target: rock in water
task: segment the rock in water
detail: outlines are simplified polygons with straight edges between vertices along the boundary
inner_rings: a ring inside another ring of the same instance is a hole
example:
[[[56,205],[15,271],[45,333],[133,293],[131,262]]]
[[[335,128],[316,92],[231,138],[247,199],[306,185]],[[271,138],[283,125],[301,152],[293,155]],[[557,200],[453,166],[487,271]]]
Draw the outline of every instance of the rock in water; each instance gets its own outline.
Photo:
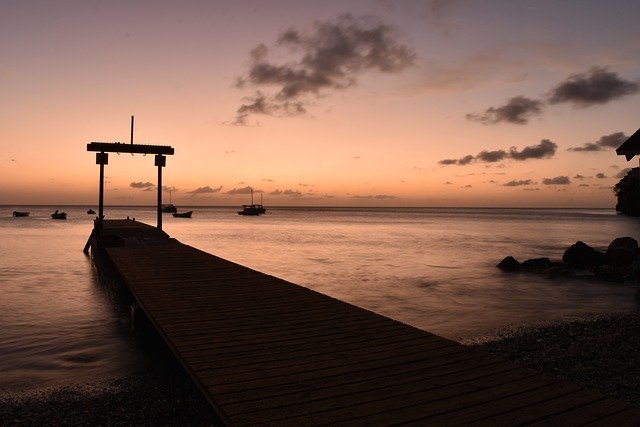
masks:
[[[591,267],[601,265],[606,263],[606,259],[605,254],[593,248],[581,241],[578,241],[566,250],[563,255],[562,259],[564,263],[570,266],[578,266]]]
[[[637,240],[631,237],[621,237],[613,240],[608,247],[606,254],[605,254],[607,262],[611,265],[631,265],[639,253],[639,249]]]
[[[497,266],[497,267],[504,271],[518,271],[520,268],[520,264],[515,258],[511,256],[506,256]]]
[[[541,258],[529,259],[524,261],[521,265],[522,269],[523,268],[538,270],[543,270],[551,265],[551,260],[546,257]]]

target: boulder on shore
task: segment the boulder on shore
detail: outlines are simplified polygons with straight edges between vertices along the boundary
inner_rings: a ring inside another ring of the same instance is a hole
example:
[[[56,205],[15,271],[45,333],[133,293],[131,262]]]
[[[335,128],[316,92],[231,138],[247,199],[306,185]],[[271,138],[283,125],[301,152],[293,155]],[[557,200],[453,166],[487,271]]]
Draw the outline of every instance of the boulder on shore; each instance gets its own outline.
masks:
[[[607,263],[611,265],[617,265],[615,266],[626,265],[631,266],[633,262],[640,252],[637,240],[631,237],[621,237],[613,240],[608,247],[605,255]]]
[[[520,267],[520,263],[515,258],[511,256],[506,256],[497,266],[497,267],[504,271],[508,271],[511,272],[515,271],[519,271]]]
[[[581,241],[578,241],[566,250],[563,255],[562,260],[565,264],[575,267],[579,266],[588,267],[592,267],[604,264],[606,263],[606,259],[605,254],[593,248]]]

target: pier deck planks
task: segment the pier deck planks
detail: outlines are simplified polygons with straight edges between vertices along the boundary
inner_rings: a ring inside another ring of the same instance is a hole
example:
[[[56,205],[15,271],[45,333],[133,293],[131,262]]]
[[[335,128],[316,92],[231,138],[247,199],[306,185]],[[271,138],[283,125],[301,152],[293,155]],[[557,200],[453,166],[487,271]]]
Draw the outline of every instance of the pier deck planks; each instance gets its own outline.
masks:
[[[474,350],[454,342],[316,292],[228,261],[170,239],[154,239],[151,227],[135,222],[105,221],[105,227],[117,232],[122,241],[135,242],[132,246],[105,248],[107,255],[165,341],[225,422],[231,425],[386,425],[400,423],[420,425],[517,425],[537,423],[551,425],[634,423],[640,420],[640,409],[575,385]],[[128,235],[154,242],[150,245],[136,244],[140,239]]]

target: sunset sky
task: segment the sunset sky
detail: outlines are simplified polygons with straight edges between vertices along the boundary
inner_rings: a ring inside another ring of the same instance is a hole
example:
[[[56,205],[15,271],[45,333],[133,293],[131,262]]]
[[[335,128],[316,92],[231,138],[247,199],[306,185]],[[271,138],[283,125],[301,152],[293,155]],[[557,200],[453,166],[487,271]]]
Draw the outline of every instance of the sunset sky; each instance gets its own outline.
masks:
[[[640,1],[471,1],[366,0],[316,1],[72,1],[0,0],[0,204],[97,204],[98,166],[85,144],[94,141],[129,142],[130,116],[135,115],[135,143],[171,145],[176,149],[163,172],[163,184],[172,188],[172,202],[179,205],[235,205],[247,203],[249,186],[262,195],[265,205],[599,207],[611,207],[616,203],[611,189],[627,168],[639,165],[615,154],[615,148],[640,127]],[[156,171],[152,156],[113,153],[106,168],[106,204],[155,204]]]

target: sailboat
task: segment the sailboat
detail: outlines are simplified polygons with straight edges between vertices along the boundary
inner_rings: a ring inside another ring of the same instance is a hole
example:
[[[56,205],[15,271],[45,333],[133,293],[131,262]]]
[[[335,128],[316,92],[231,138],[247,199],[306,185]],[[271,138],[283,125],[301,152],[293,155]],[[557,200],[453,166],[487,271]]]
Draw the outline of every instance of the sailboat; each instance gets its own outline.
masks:
[[[167,213],[177,213],[177,209],[171,202],[171,189],[170,192],[170,199],[168,204],[162,204],[161,209],[162,212]]]
[[[251,205],[243,205],[241,211],[236,211],[240,215],[248,215],[255,216],[260,215],[265,213],[266,211],[262,204],[254,204],[253,197],[253,190],[251,187]]]

